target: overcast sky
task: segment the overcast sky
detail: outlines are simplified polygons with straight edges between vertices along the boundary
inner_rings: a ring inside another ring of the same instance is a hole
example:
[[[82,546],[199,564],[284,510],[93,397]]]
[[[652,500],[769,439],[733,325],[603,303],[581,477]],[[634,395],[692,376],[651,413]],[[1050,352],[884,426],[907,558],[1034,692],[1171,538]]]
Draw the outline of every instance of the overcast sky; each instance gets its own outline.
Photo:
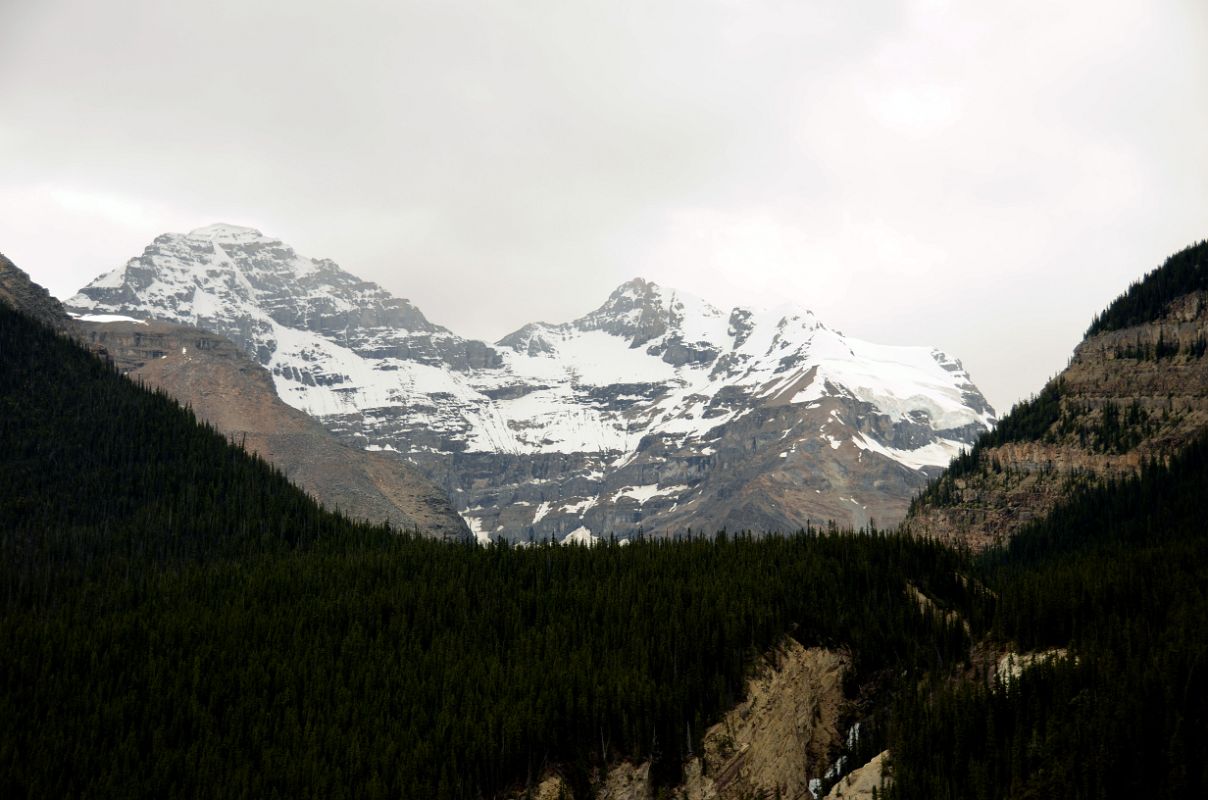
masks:
[[[154,236],[220,221],[257,227],[414,301],[431,319],[463,335],[495,340],[530,320],[566,321],[598,306],[618,283],[638,275],[692,292],[720,306],[800,304],[850,335],[886,343],[938,345],[962,360],[992,403],[1003,411],[1062,367],[1093,313],[1166,255],[1208,235],[1208,4],[1202,0],[1090,0],[785,2],[742,0],[333,2],[241,0],[0,0],[0,249],[60,298],[140,252]]]

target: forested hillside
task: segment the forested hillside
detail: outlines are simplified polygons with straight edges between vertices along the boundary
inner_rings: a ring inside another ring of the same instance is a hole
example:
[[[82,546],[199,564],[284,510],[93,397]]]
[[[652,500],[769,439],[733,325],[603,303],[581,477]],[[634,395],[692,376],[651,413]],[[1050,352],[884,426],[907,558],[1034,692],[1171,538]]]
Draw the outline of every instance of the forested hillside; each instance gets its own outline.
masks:
[[[1103,312],[1095,316],[1086,336],[1135,326],[1155,320],[1162,316],[1170,302],[1189,293],[1208,290],[1208,241],[1202,241],[1169,257],[1162,265],[1134,283]]]
[[[991,685],[975,681],[931,694],[930,686],[899,706],[891,746],[895,754],[895,798],[930,798],[1183,798],[1208,796],[1208,595],[1208,531],[1202,501],[1208,485],[1208,440],[1201,438],[1166,466],[1147,464],[1137,477],[1077,492],[1042,521],[1028,526],[1005,548],[987,552],[978,566],[984,581],[999,595],[990,634],[995,641],[1017,643],[1024,651],[1066,647],[1070,656],[1025,671],[1019,680]]]
[[[1202,242],[1178,252],[1134,284],[1093,320],[1085,339],[1075,349],[1067,367],[1035,395],[1014,407],[991,432],[982,435],[968,452],[964,452],[912,502],[906,525],[912,533],[939,538],[978,550],[1009,541],[1025,524],[1043,518],[1075,489],[1103,484],[1137,474],[1146,461],[1168,459],[1194,440],[1208,424],[1208,258],[1208,242]]]
[[[6,796],[483,797],[525,784],[556,764],[581,788],[593,764],[625,757],[654,758],[658,780],[666,786],[708,725],[738,698],[747,664],[788,632],[805,643],[851,649],[855,684],[884,685],[962,660],[970,642],[959,623],[918,607],[907,584],[978,620],[980,603],[959,581],[960,558],[937,545],[881,535],[802,534],[757,540],[746,536],[594,548],[547,546],[520,549],[447,545],[350,523],[321,509],[266,465],[226,442],[164,396],[142,390],[52,331],[0,306],[0,790]]]
[[[1208,241],[1178,252],[1137,282],[1095,318],[1066,371],[1008,414],[913,502],[909,530],[986,549],[972,571],[997,596],[983,653],[1008,649],[1068,654],[1033,667],[1014,680],[935,681],[899,698],[890,735],[896,781],[891,796],[902,798],[1172,798],[1208,796],[1208,643],[1203,620],[1208,617],[1208,530],[1202,501],[1208,486],[1208,362],[1208,302]]]
[[[1169,309],[1170,302],[1196,292],[1208,290],[1208,240],[1181,250],[1132,285],[1100,314],[1096,314],[1085,336],[1133,327],[1160,319]],[[1047,436],[1056,442],[1067,430],[1052,430],[1062,419],[1061,399],[1065,383],[1058,378],[1051,381],[1037,394],[1015,405],[993,429],[979,436],[973,447],[956,458],[940,479],[932,482],[912,506],[917,507],[919,502],[939,499],[945,491],[951,491],[953,480],[971,473],[979,466],[982,452],[1014,442],[1037,441]],[[1183,354],[1196,360],[1203,357],[1208,348],[1201,337],[1183,345],[1176,337],[1147,347],[1142,343],[1122,349],[1116,355],[1120,358],[1155,361]],[[1112,431],[1099,431],[1102,448],[1119,447],[1120,443],[1111,436]],[[1118,433],[1125,425],[1116,425]]]

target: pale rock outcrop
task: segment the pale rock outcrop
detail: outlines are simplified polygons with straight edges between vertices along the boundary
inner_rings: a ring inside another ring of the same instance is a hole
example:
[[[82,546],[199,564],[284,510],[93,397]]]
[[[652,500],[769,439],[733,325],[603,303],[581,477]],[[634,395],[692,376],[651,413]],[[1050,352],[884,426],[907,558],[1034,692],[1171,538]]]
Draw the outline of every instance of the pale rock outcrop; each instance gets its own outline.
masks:
[[[878,796],[888,784],[888,773],[889,751],[883,751],[863,766],[851,772],[832,787],[824,800],[872,800],[876,789]]]
[[[529,789],[517,791],[507,795],[505,800],[575,800],[574,796],[565,780],[559,775],[551,773],[542,778],[537,784]]]
[[[704,738],[704,752],[685,766],[685,780],[674,795],[683,800],[737,800],[748,797],[808,798],[809,781],[824,774],[830,749],[840,741],[839,716],[844,701],[843,678],[851,663],[845,654],[820,648],[807,649],[791,639],[763,658],[755,675],[749,681],[747,699],[726,714],[723,720],[709,729]]]
[[[915,601],[920,611],[924,614],[929,612],[944,619],[948,623],[961,625],[967,635],[972,635],[969,623],[956,611],[943,609],[930,597],[924,593],[913,583],[908,583],[907,588],[907,595]]]
[[[726,713],[721,721],[708,729],[703,738],[703,752],[685,763],[683,782],[669,793],[678,800],[741,800],[762,797],[790,800],[810,800],[809,783],[825,774],[830,753],[840,741],[839,718],[844,703],[843,678],[851,663],[848,655],[821,648],[807,648],[788,638],[761,658],[747,684],[746,699]],[[624,761],[611,765],[595,786],[595,800],[653,800],[655,795],[651,780],[651,764]],[[575,800],[562,778],[551,774],[530,790],[536,800],[556,800],[560,795]],[[527,797],[523,792],[509,795],[509,800]]]
[[[998,680],[1008,687],[1020,679],[1024,672],[1037,665],[1065,659],[1069,657],[1069,651],[1065,648],[1053,648],[1045,650],[1021,653],[1013,652],[1007,652],[1000,657],[997,663],[995,673]]]
[[[628,762],[622,762],[610,767],[603,784],[597,791],[596,800],[651,800],[653,793],[650,772],[650,763],[635,764]]]

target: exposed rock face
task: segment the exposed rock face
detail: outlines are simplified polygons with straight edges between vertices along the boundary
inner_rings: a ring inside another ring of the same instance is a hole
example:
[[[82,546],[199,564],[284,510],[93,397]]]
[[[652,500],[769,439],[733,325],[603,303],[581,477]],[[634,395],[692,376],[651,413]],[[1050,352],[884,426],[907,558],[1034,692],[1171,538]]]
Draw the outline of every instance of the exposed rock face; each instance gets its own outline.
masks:
[[[74,333],[70,317],[60,302],[45,289],[31,280],[28,275],[0,253],[0,301],[58,331],[69,335]]]
[[[638,765],[627,762],[622,762],[609,769],[604,781],[597,791],[595,800],[653,800],[654,794],[652,786],[649,762]]]
[[[1046,390],[1059,394],[1060,412],[1044,432],[1033,439],[982,449],[974,470],[944,478],[946,492],[916,505],[906,523],[909,530],[982,549],[1007,540],[1026,523],[1045,516],[1075,486],[1135,474],[1146,460],[1163,459],[1179,450],[1208,425],[1208,362],[1202,345],[1208,337],[1208,295],[1197,291],[1172,301],[1161,318],[1151,323],[1090,336],[1077,347],[1069,365]]]
[[[78,321],[81,339],[104,349],[120,370],[137,380],[168,393],[232,440],[276,465],[291,481],[327,506],[350,516],[443,538],[465,538],[470,533],[441,492],[394,453],[361,451],[342,444],[311,417],[285,404],[275,394],[271,376],[226,338],[200,329],[165,322],[96,322]]]
[[[993,674],[995,678],[1008,687],[1018,681],[1027,670],[1037,665],[1064,660],[1070,657],[1067,648],[1052,648],[1047,650],[1021,653],[1010,651],[1000,656]]]
[[[704,734],[702,753],[685,763],[683,784],[670,790],[669,795],[678,800],[745,800],[762,797],[802,800],[812,797],[808,789],[811,780],[823,777],[832,748],[840,742],[839,717],[844,703],[843,678],[851,663],[846,655],[821,648],[806,649],[793,639],[787,639],[760,659],[748,684],[746,698]],[[596,800],[654,800],[649,763],[619,762],[610,766],[594,788]],[[555,799],[560,793],[574,800],[565,781],[550,774],[531,790],[534,797]],[[518,800],[524,793],[509,795]]]
[[[575,800],[573,793],[562,777],[556,774],[550,774],[542,779],[536,786],[507,795],[506,800]]]
[[[807,798],[810,780],[823,777],[831,748],[840,742],[839,717],[843,701],[843,677],[850,664],[844,655],[820,648],[806,649],[789,639],[780,649],[766,658],[759,673],[749,682],[747,699],[706,732],[703,754],[686,766],[684,783],[675,794],[684,800],[737,800],[748,797]]]
[[[930,348],[880,346],[845,337],[802,309],[762,312],[739,308],[723,311],[684,293],[636,279],[620,286],[600,308],[570,323],[527,325],[493,345],[463,339],[428,321],[413,305],[339,269],[333,262],[302,257],[280,241],[246,228],[213,226],[189,233],[160,235],[138,258],[92,282],[70,301],[75,310],[171,319],[226,334],[272,374],[278,395],[356,447],[394,447],[446,491],[480,540],[618,537],[720,529],[794,530],[807,524],[892,524],[904,516],[910,496],[995,418],[957,360]]]
[[[888,784],[889,780],[887,773],[889,754],[887,750],[876,756],[867,764],[853,771],[836,783],[827,794],[825,800],[873,800],[875,789],[879,795]]]

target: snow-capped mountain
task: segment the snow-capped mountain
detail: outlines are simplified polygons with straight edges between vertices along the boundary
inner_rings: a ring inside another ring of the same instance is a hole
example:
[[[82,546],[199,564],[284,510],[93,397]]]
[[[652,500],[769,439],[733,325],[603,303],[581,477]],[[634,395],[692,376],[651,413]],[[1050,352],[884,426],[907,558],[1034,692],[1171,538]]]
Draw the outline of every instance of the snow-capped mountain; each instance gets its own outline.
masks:
[[[637,279],[623,284],[596,310],[567,324],[529,324],[493,345],[462,338],[426,319],[416,306],[340,269],[333,261],[305,258],[280,241],[248,228],[219,225],[156,238],[141,256],[93,281],[67,303],[74,311],[161,318],[203,327],[231,337],[271,371],[280,397],[366,449],[397,449],[445,488],[478,537],[589,539],[593,536],[729,529],[794,529],[808,522],[893,522],[904,514],[911,494],[994,421],[993,412],[958,361],[933,348],[876,345],[844,336],[802,309],[723,311],[694,296]]]

